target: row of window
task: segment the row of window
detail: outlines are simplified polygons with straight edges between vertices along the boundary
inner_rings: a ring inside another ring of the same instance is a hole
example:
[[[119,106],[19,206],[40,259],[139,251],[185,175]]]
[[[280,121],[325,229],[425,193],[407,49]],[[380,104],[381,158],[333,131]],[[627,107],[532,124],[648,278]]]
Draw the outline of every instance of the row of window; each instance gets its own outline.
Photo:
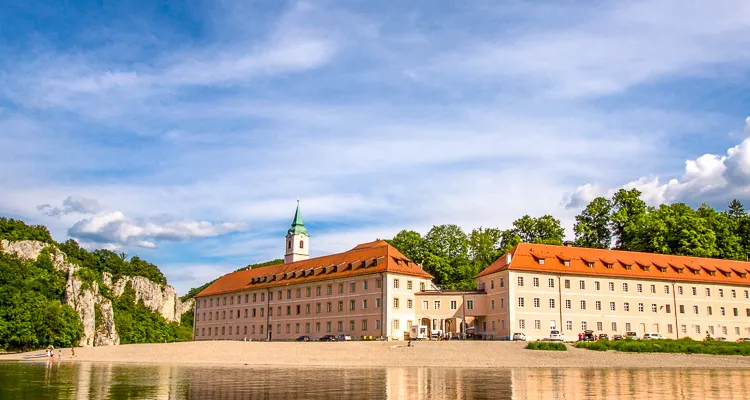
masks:
[[[518,319],[518,329],[526,329],[526,319]],[[534,320],[534,330],[541,330],[541,320]],[[566,331],[573,331],[573,321],[566,321]],[[589,329],[587,321],[581,321],[581,331],[585,331]],[[596,330],[600,332],[603,331],[603,322],[596,322]],[[616,332],[618,331],[618,327],[617,322],[611,322],[611,331]],[[631,323],[627,322],[625,325],[625,331],[628,332],[632,331]],[[673,332],[673,324],[667,324],[667,333],[672,334]],[[700,325],[694,325],[695,333],[700,334],[702,333]],[[715,335],[714,326],[709,326],[707,332],[711,335]],[[680,327],[681,333],[686,334],[687,332],[687,325],[681,325]],[[722,326],[721,331],[723,335],[727,335],[728,330],[728,326]],[[734,331],[735,335],[740,335],[741,327],[734,327]],[[495,330],[495,321],[492,321],[492,329]],[[745,328],[746,333],[750,333],[750,327]],[[504,321],[501,321],[503,326],[502,329],[504,329]],[[658,333],[658,324],[655,329]],[[555,324],[551,324],[553,329]]]
[[[533,287],[540,287],[540,278],[535,277],[531,279]],[[630,288],[630,284],[627,282],[622,282],[622,292],[628,292]],[[564,279],[564,289],[571,289],[571,279]],[[636,293],[643,293],[644,288],[644,284],[636,284]],[[555,288],[555,279],[549,277],[548,282],[548,288]],[[579,289],[584,290],[586,289],[586,280],[579,280]],[[609,291],[615,291],[615,282],[608,282],[608,287]],[[524,277],[518,277],[518,287],[524,287]],[[657,289],[655,284],[649,285],[650,293],[655,294]],[[670,294],[670,285],[663,285],[664,294]],[[595,290],[601,290],[601,283],[595,280],[594,285]],[[732,298],[737,298],[737,289],[731,289],[730,292]],[[705,288],[705,295],[709,298],[712,294],[711,288]],[[724,297],[725,291],[724,289],[717,289],[719,297]],[[744,289],[744,296],[746,299],[750,299],[750,291]],[[692,287],[692,295],[697,297],[698,287]],[[677,291],[679,295],[683,295],[683,286],[678,286]],[[494,289],[494,281],[491,281],[491,285]],[[501,288],[502,286],[502,278],[501,280]]]
[[[230,326],[200,328],[200,336],[219,336],[219,331],[221,331],[221,335],[256,335],[256,325],[251,325],[250,333],[248,333],[248,326],[242,326],[242,334],[239,326],[234,327]],[[368,331],[368,320],[364,319],[360,323],[360,331]],[[349,331],[356,331],[356,320],[349,320]],[[337,321],[337,332],[343,332],[344,328],[344,321]],[[304,333],[310,333],[313,325],[310,323],[304,323]],[[301,333],[302,324],[298,323],[294,324],[294,333]],[[325,327],[325,332],[332,332],[332,321],[327,321]],[[322,326],[322,322],[316,322],[314,325],[315,332],[321,332]],[[257,334],[265,334],[264,329],[265,325],[257,325]],[[276,334],[282,334],[282,324],[276,324]],[[375,320],[375,330],[381,330],[381,324],[380,320]],[[291,324],[285,324],[285,333],[291,333]],[[273,325],[268,325],[268,332],[272,329]]]
[[[248,318],[250,314],[252,318],[258,317],[264,317],[265,308],[255,309],[244,309],[244,318]],[[221,319],[227,319],[228,314],[230,319],[241,318],[241,310],[236,310],[225,310],[221,312]],[[205,321],[207,316],[209,321],[213,319],[219,320],[220,311],[201,313],[201,320]],[[349,311],[356,311],[356,300],[349,300]],[[303,313],[301,304],[298,304],[294,307],[295,315],[299,315]],[[367,309],[369,305],[368,299],[361,299],[361,309]],[[333,312],[333,302],[326,302],[326,312]],[[311,314],[311,304],[304,304],[304,314]],[[316,313],[322,313],[322,303],[315,303]],[[344,301],[338,301],[338,312],[344,311]],[[286,315],[292,315],[293,307],[290,305],[286,305]],[[381,298],[375,298],[375,308],[381,308]],[[274,307],[268,307],[268,316],[274,316]],[[282,307],[278,305],[276,316],[282,316]],[[411,308],[411,300],[409,300],[409,308]]]
[[[398,279],[394,279],[393,282],[393,288],[395,289],[399,289],[400,285],[400,280]],[[407,280],[407,290],[412,290],[413,288],[413,283],[411,280]],[[421,281],[420,286],[420,290],[423,291],[425,290],[425,283]]]
[[[433,309],[436,310],[440,310],[441,308],[441,301],[437,300],[433,301]],[[452,299],[449,303],[450,310],[457,310],[457,301]],[[423,301],[422,302],[422,309],[424,310],[428,310],[429,308],[429,301],[425,300]],[[473,309],[473,301],[469,300],[468,302],[467,300],[467,307],[470,301],[471,303],[471,308],[468,309]]]

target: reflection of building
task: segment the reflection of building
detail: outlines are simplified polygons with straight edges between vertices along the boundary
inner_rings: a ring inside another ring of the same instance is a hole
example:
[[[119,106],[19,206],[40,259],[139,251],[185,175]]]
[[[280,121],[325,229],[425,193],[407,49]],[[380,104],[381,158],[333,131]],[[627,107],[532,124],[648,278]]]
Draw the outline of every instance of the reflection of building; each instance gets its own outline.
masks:
[[[240,271],[223,276],[196,296],[195,319],[195,340],[292,339],[304,334],[316,338],[328,334],[346,333],[355,337],[368,336],[402,339],[415,323],[441,333],[473,333],[483,337],[504,338],[521,331],[531,340],[547,337],[551,329],[560,329],[570,340],[586,329],[611,335],[634,331],[640,336],[647,332],[670,338],[690,337],[700,339],[707,334],[732,340],[750,336],[749,263],[733,261],[522,243],[477,275],[478,291],[457,292],[443,291],[432,284],[432,276],[384,241],[361,244],[346,252],[309,259],[309,238],[298,207],[286,238],[285,264]]]

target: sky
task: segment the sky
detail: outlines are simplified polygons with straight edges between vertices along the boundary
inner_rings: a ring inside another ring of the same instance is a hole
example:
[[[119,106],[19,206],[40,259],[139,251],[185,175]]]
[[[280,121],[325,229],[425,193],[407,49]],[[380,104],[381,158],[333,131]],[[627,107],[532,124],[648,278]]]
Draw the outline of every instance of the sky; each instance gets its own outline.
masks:
[[[359,243],[391,237],[404,228],[426,233],[432,225],[454,223],[469,231],[480,226],[507,229],[519,216],[551,214],[561,220],[570,239],[575,215],[593,198],[623,188],[639,188],[649,204],[684,202],[695,205],[706,202],[722,210],[733,197],[750,203],[750,2],[742,0],[692,1],[418,1],[132,1],[4,1],[0,9],[0,215],[48,226],[58,242],[73,237],[88,248],[109,248],[155,262],[180,293],[245,265],[283,256],[284,239],[299,197],[313,256],[345,251]]]

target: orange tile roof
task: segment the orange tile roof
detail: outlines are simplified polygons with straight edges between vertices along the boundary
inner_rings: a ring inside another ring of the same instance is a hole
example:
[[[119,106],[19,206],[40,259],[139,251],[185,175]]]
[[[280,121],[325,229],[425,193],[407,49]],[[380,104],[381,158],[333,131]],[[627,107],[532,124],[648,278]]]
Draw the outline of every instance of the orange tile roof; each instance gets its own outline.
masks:
[[[610,277],[635,278],[703,283],[729,284],[750,286],[750,262],[681,256],[613,250],[521,243],[510,251],[511,257],[510,266],[506,262],[506,256],[501,257],[476,276],[480,277],[509,269],[517,270]],[[565,266],[562,260],[569,260],[569,266]],[[538,262],[541,258],[545,260],[543,265]]]
[[[253,269],[239,271],[222,276],[194,297],[201,297],[239,291],[282,286],[377,273],[388,272],[432,279],[432,276],[385,241],[381,240],[373,242],[361,244],[346,252],[308,259],[291,263],[274,265]]]

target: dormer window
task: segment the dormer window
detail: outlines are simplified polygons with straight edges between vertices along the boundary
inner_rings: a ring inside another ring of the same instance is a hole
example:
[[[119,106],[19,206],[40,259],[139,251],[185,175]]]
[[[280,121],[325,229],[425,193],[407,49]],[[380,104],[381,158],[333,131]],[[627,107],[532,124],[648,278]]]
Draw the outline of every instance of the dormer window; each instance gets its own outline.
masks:
[[[667,272],[667,268],[665,267],[659,267],[659,271],[663,273],[666,273]]]
[[[606,266],[607,269],[613,269],[613,264],[611,263],[607,263]]]
[[[716,274],[716,272],[714,271],[710,271],[710,276],[715,276]]]
[[[570,265],[570,261],[568,260],[563,260],[563,265],[567,267],[571,266]]]
[[[730,278],[731,276],[731,272],[726,272],[724,273],[727,278]]]
[[[545,259],[543,258],[538,258],[537,260],[540,265],[544,265],[545,263]]]
[[[587,265],[590,268],[594,268],[594,265],[596,265],[592,262],[588,262]]]
[[[632,265],[625,265],[625,267],[624,265],[625,269],[629,271],[632,270]]]

